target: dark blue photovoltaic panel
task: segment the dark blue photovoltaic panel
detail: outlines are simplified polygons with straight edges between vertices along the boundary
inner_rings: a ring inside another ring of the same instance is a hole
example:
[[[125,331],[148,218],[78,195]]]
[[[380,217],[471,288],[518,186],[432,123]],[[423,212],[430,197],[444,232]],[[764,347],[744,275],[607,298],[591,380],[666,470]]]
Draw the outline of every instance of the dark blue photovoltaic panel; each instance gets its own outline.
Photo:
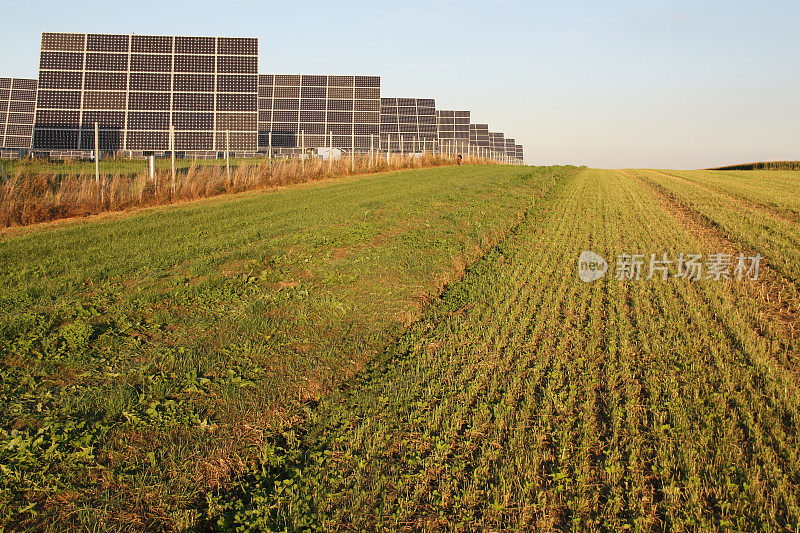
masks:
[[[490,148],[490,140],[488,126],[487,124],[470,124],[470,144],[474,147],[485,149]]]
[[[11,149],[30,149],[32,144],[33,131],[37,89],[37,80],[16,78],[0,78],[0,148]]]
[[[380,142],[380,78],[372,76],[294,75],[258,75],[258,112],[259,148],[300,148],[302,143],[307,147],[327,147],[332,142],[334,147],[349,150],[368,150],[372,147],[378,150]]]
[[[439,139],[443,146],[452,146],[461,149],[465,149],[469,142],[470,134],[470,111],[461,111],[439,110],[437,113],[437,127]]]
[[[490,147],[496,156],[505,153],[505,142],[503,133],[495,132],[489,132],[490,140]]]
[[[380,124],[381,144],[382,149],[388,149],[392,151],[417,152],[424,150],[438,150],[435,101],[431,99],[403,98],[381,98],[381,120]]]
[[[176,150],[206,152],[228,149],[233,151],[254,153],[257,149],[258,96],[257,71],[258,41],[251,38],[43,33],[39,78],[44,81],[37,96],[34,148],[53,150],[93,150],[95,121],[99,126],[101,150],[165,151],[169,149],[168,138],[164,133],[172,123],[180,134],[176,136]]]

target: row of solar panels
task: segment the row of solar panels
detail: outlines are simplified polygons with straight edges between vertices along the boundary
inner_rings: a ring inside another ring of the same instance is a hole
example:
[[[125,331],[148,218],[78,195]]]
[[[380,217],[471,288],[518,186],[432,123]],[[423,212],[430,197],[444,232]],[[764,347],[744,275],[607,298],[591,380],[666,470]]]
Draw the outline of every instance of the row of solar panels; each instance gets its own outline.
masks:
[[[170,125],[175,129],[175,150],[190,152],[210,152],[228,149],[243,154],[272,149],[330,146],[346,149],[389,149],[406,151],[424,149],[483,150],[521,160],[522,148],[499,134],[489,135],[488,126],[470,124],[470,112],[437,110],[433,99],[381,98],[379,76],[295,75],[257,75],[258,39],[250,38],[200,37],[43,33],[38,80],[0,78],[0,148],[32,149],[36,151],[69,152],[94,149],[94,123],[99,125],[101,151],[168,151]]]

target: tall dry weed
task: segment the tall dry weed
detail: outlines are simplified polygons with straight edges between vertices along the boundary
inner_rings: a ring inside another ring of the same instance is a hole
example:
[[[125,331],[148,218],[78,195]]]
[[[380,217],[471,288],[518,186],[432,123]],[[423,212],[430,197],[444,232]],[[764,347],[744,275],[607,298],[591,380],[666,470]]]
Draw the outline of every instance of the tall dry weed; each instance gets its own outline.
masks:
[[[186,172],[177,175],[174,190],[170,171],[158,170],[153,181],[147,171],[129,175],[102,176],[98,182],[93,175],[74,175],[60,176],[53,173],[40,173],[28,175],[19,169],[4,183],[0,184],[0,227],[21,226],[63,218],[96,214],[107,211],[114,211],[194,200],[224,194],[347,176],[405,169],[455,165],[455,158],[442,154],[427,153],[414,157],[392,153],[388,158],[385,154],[360,155],[352,159],[347,155],[335,161],[287,159],[254,159],[231,168],[230,179],[225,165],[202,166],[195,161]],[[464,159],[467,164],[498,164],[492,160],[468,156]]]

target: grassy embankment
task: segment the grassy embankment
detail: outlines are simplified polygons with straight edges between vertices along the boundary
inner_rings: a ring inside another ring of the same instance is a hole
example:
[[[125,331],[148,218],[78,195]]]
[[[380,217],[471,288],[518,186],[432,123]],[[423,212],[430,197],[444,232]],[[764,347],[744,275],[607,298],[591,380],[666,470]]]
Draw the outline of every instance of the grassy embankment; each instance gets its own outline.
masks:
[[[157,170],[151,180],[146,162],[119,160],[101,161],[99,181],[90,162],[62,163],[38,161],[12,161],[6,172],[10,177],[7,181],[0,180],[0,227],[31,224],[62,218],[95,214],[106,211],[118,211],[130,208],[175,203],[223,194],[346,176],[395,170],[455,165],[455,159],[446,155],[426,153],[413,158],[396,154],[358,155],[352,160],[347,157],[331,162],[319,160],[279,159],[271,161],[262,158],[234,160],[229,170],[222,160],[204,160],[178,161],[173,184],[170,160],[157,160]],[[467,156],[465,164],[491,164],[495,162]]]

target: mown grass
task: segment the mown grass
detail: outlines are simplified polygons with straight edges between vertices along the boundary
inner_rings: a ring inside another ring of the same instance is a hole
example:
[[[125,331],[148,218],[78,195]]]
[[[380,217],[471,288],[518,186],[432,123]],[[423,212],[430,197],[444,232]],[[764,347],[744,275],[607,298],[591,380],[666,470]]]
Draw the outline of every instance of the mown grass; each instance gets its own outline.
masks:
[[[796,221],[800,221],[800,198],[797,193],[800,183],[800,172],[787,170],[781,171],[763,171],[666,171],[670,174],[691,180],[722,194],[733,196],[735,200],[744,200],[750,203],[750,208],[765,208],[773,212]]]
[[[346,381],[395,340],[442,288],[519,222],[520,218],[561,176],[574,170],[489,166],[466,166],[399,172],[236,195],[131,213],[6,231],[0,238],[0,357],[0,470],[0,512],[4,527],[47,529],[179,529],[198,523],[207,493],[230,486],[231,476],[247,471],[269,454],[266,435],[290,427],[306,417],[314,402]]]
[[[799,201],[797,192],[791,192],[791,181],[798,183],[798,172],[779,174],[781,185],[777,186],[771,200],[765,200],[763,187],[747,188],[747,183],[754,178],[744,179],[734,185],[719,185],[715,171],[710,177],[699,174],[689,174],[689,179],[683,177],[683,173],[671,171],[637,171],[639,177],[658,187],[665,193],[677,199],[693,211],[698,213],[707,223],[721,229],[733,240],[765,257],[774,268],[800,288],[800,227],[792,214]],[[728,187],[731,193],[726,193],[723,187]]]

